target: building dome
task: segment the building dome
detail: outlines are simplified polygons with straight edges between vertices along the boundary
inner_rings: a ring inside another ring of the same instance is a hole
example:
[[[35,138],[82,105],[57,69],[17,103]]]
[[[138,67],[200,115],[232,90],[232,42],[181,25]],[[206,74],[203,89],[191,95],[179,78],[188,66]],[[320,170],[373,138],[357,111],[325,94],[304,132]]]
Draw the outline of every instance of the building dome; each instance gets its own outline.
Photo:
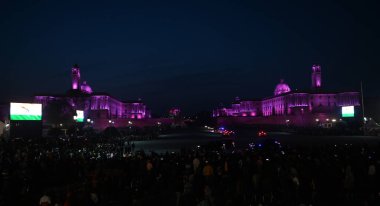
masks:
[[[87,81],[84,81],[81,86],[81,91],[85,93],[91,94],[92,92],[92,88],[85,82]]]
[[[291,90],[288,84],[284,83],[284,80],[281,80],[279,84],[278,83],[275,89],[274,94],[275,96],[278,95],[285,93],[287,93],[291,91]]]

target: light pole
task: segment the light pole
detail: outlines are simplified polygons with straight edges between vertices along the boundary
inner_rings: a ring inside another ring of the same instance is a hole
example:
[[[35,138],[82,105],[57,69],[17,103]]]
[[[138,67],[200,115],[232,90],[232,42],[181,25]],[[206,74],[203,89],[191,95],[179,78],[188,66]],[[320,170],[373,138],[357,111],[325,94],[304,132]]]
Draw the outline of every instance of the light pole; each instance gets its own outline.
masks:
[[[362,113],[363,129],[363,134],[366,135],[366,127],[365,114],[364,105],[364,101],[363,86],[362,81],[360,82],[361,92],[361,97]]]

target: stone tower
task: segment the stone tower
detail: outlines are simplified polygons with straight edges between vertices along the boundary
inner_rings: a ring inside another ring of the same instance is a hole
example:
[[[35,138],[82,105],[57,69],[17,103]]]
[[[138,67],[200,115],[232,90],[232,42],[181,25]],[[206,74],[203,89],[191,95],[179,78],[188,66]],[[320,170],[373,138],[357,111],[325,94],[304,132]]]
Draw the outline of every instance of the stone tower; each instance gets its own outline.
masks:
[[[73,64],[72,73],[72,89],[75,90],[80,89],[80,69],[78,65],[76,63],[74,66]]]
[[[313,65],[312,68],[312,89],[317,89],[321,88],[322,84],[321,67],[318,65]]]

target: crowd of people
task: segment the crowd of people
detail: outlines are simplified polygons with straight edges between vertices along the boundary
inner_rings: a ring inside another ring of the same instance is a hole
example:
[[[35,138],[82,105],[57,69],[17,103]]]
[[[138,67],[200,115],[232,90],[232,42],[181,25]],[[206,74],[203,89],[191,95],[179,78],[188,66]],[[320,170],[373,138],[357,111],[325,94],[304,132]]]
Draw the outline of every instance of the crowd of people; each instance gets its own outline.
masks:
[[[379,180],[380,148],[346,144],[309,147],[289,147],[273,140],[249,145],[245,148],[228,148],[221,142],[219,147],[210,147],[204,146],[183,149],[179,152],[168,152],[163,154],[149,153],[134,150],[132,143],[122,138],[97,138],[75,139],[47,138],[10,140],[0,142],[0,205],[55,205],[69,206],[82,205],[163,205],[186,206],[253,205],[380,205],[380,187]]]

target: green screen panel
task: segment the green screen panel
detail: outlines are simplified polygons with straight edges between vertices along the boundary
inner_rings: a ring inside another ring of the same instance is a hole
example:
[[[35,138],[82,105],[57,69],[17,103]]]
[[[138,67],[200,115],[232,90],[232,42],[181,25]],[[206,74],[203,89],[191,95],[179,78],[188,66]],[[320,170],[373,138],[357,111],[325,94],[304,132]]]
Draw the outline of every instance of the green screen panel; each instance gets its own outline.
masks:
[[[11,120],[41,120],[42,118],[42,116],[40,115],[11,115]]]
[[[355,117],[355,113],[354,106],[344,106],[346,107],[342,107],[342,117]]]

